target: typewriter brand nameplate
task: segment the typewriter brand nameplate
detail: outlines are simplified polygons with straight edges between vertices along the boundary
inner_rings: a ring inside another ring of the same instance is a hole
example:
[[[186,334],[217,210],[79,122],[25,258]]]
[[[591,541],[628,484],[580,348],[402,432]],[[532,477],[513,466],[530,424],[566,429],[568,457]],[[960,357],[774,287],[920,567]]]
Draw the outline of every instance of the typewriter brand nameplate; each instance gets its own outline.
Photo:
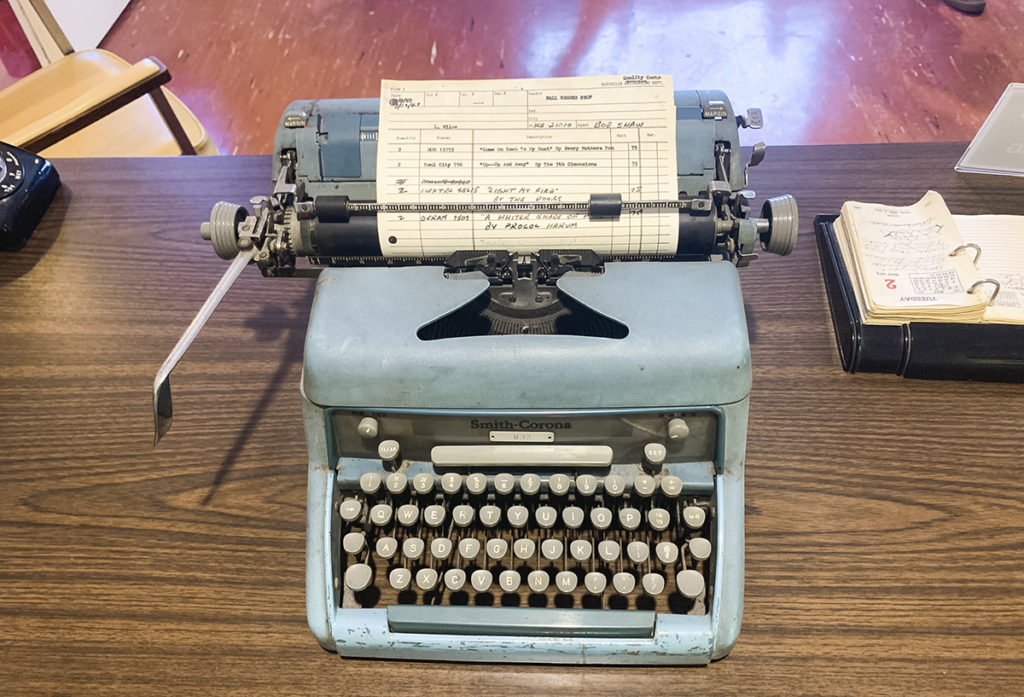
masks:
[[[670,198],[677,196],[676,116],[671,77],[657,74],[602,77],[471,81],[382,81],[377,159],[377,199],[391,203],[585,203],[591,194],[621,194],[623,201]],[[678,211],[638,211],[613,219],[593,220],[584,215],[545,212],[445,213],[415,212],[378,214],[378,236],[383,255],[400,257],[445,256],[456,250],[501,250],[528,252],[544,249],[591,249],[599,254],[674,255],[678,241]]]
[[[522,442],[543,443],[554,442],[554,432],[534,432],[512,431],[493,431],[488,435],[491,442],[513,443]]]

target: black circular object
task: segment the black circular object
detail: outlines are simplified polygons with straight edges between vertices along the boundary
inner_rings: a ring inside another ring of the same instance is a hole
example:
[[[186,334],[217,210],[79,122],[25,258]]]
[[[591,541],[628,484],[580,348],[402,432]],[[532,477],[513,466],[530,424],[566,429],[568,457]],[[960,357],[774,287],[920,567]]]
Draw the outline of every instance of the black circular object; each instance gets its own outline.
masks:
[[[23,181],[24,172],[20,162],[13,152],[6,150],[0,150],[0,198],[5,198],[13,194],[21,185]]]

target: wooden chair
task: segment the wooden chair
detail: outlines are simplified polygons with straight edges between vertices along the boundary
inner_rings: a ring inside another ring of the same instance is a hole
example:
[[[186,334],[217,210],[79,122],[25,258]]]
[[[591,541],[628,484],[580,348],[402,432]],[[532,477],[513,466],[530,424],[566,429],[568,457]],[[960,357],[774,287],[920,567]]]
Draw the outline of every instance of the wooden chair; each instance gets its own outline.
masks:
[[[171,79],[167,68],[154,57],[146,58],[133,65],[109,52],[98,49],[75,52],[48,12],[40,13],[65,56],[0,91],[0,141],[49,157],[146,156],[193,154],[215,155],[218,151],[201,123],[179,99],[161,87]]]

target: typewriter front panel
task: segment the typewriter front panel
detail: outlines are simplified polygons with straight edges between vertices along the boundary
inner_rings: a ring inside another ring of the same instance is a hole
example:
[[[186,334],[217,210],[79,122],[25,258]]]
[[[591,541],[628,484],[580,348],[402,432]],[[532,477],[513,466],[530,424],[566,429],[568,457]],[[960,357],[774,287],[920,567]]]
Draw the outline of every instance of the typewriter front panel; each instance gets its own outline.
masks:
[[[740,620],[720,617],[736,613],[742,589],[742,475],[728,479],[741,487],[737,493],[717,471],[736,458],[727,428],[745,431],[745,402],[740,406],[645,410],[500,412],[307,409],[308,427],[319,416],[324,454],[334,467],[311,474],[310,537],[321,536],[327,543],[309,561],[310,622],[323,644],[346,655],[459,660],[537,660],[555,662],[703,663],[729,650]],[[725,599],[719,598],[723,573],[730,575]]]

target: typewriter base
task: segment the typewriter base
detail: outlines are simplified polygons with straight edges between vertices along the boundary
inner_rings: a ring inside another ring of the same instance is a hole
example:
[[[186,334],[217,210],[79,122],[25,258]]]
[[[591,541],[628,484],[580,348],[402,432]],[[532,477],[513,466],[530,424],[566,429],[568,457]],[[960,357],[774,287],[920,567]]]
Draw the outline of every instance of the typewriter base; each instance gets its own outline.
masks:
[[[407,660],[597,664],[704,664],[727,655],[738,637],[742,613],[743,573],[743,485],[742,448],[746,433],[747,400],[715,408],[722,416],[724,439],[723,457],[730,461],[723,473],[715,473],[713,463],[704,463],[703,485],[698,462],[673,470],[705,491],[713,489],[715,516],[713,536],[717,547],[712,578],[711,602],[705,614],[691,615],[639,610],[585,610],[578,604],[560,616],[557,608],[515,607],[514,620],[509,620],[508,608],[435,606],[344,607],[337,570],[336,469],[325,466],[327,450],[323,435],[310,442],[314,462],[309,471],[307,515],[307,619],[321,646],[343,656]],[[324,410],[306,401],[306,425],[323,434]],[[356,479],[361,471],[379,468],[379,460],[346,460]],[[412,463],[408,473],[429,469],[429,463]],[[323,452],[322,461],[314,455]]]

